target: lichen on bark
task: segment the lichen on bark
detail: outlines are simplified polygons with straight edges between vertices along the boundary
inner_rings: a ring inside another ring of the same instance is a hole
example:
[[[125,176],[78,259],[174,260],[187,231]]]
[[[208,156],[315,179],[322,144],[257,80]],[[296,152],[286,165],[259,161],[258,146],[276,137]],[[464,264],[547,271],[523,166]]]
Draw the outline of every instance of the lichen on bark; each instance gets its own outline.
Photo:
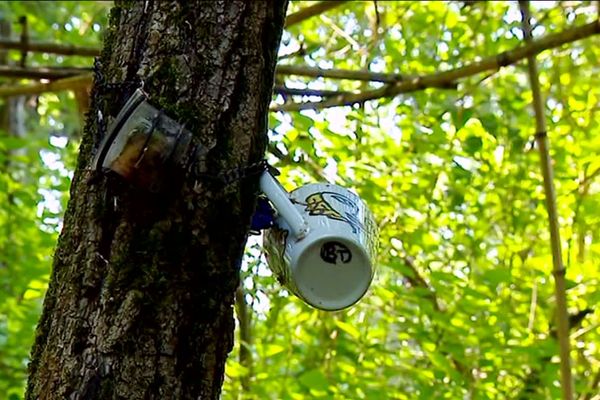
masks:
[[[118,2],[111,14],[110,25],[100,60],[77,168],[71,187],[71,196],[55,256],[51,280],[32,353],[27,399],[211,399],[219,396],[226,356],[232,346],[233,322],[232,307],[242,253],[257,188],[257,178],[239,181],[226,187],[181,176],[171,192],[152,194],[112,176],[90,171],[91,159],[105,133],[101,126],[123,106],[127,91],[103,91],[99,81],[116,83],[141,78],[152,103],[163,108],[171,117],[184,122],[197,139],[213,146],[206,163],[213,174],[260,160],[266,146],[266,115],[271,92],[276,52],[284,20],[286,1],[149,1]]]

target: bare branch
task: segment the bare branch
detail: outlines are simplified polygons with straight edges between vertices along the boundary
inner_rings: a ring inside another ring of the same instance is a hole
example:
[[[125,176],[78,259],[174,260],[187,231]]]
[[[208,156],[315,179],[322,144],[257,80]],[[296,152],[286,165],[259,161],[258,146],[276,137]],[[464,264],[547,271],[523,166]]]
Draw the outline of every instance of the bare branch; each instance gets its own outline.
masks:
[[[530,307],[529,313],[529,317],[527,329],[531,332],[533,332],[533,330],[535,319],[537,303],[537,298],[538,288],[537,281],[534,281],[532,292]]]
[[[325,90],[309,89],[305,89],[291,88],[284,86],[280,86],[278,85],[274,87],[274,93],[280,94],[304,96],[308,96],[327,97],[349,94],[351,92],[343,91]]]
[[[588,189],[589,191],[589,186],[596,177],[600,175],[600,167],[599,167],[590,174],[585,176],[579,183],[579,188],[574,190],[576,192],[581,190],[582,194],[587,194]]]
[[[20,65],[22,68],[26,68],[26,60],[28,51],[26,50],[29,44],[28,23],[27,16],[22,16],[19,18],[19,22],[21,25],[22,32],[21,33],[20,41],[23,47],[21,50],[21,54]]]
[[[296,65],[279,65],[276,69],[276,74],[281,75],[294,75],[312,77],[323,77],[327,78],[392,83],[415,78],[415,76],[404,76],[397,74],[378,73],[366,71],[358,71],[338,69],[324,69],[312,67]],[[10,68],[0,71],[0,76],[7,76],[23,78],[46,79],[54,79],[67,77],[90,70],[87,68],[77,68],[69,67],[65,68],[57,67],[43,67],[41,68]]]
[[[403,274],[409,281],[413,287],[418,287],[427,291],[426,299],[430,300],[435,310],[442,313],[447,311],[440,302],[435,291],[420,274],[414,262],[414,259],[410,256],[406,255],[403,259],[404,263],[412,271],[412,277],[407,274]],[[472,377],[467,366],[451,354],[444,354],[449,357],[453,365],[459,373],[461,373],[464,377],[469,379]]]
[[[396,74],[377,73],[366,71],[358,71],[338,69],[326,69],[294,65],[278,65],[276,68],[276,74],[285,75],[294,75],[312,77],[321,77],[337,79],[343,79],[365,81],[373,81],[378,82],[393,83],[411,78]]]
[[[597,393],[597,388],[600,387],[600,369],[599,369],[594,376],[586,393],[585,394],[581,396],[580,400],[593,400],[592,397],[593,395],[594,397],[594,393]]]
[[[20,50],[24,52],[38,52],[63,55],[71,55],[95,57],[100,55],[100,48],[93,46],[80,46],[68,45],[46,42],[35,42],[7,39],[0,39],[0,49],[7,49]],[[291,14],[286,18],[285,27],[289,27],[341,5],[348,1],[321,1],[321,2],[302,9],[295,13]]]
[[[314,77],[325,77],[329,78],[386,82],[395,82],[404,78],[399,75],[369,72],[367,71],[357,71],[334,69],[323,69],[304,66],[295,66],[283,65],[277,67],[276,74],[285,75],[296,75]],[[69,77],[89,70],[90,69],[58,68],[11,68],[6,67],[5,69],[0,68],[0,76],[5,76],[25,78],[46,79],[53,79]],[[351,94],[350,92],[340,91],[284,88],[280,86],[275,91],[279,93],[285,93],[293,95],[302,95],[326,97],[345,95]],[[41,85],[21,86],[17,86],[0,88],[0,96],[7,96],[2,93],[8,92],[20,94],[20,88],[24,89],[26,94],[39,93],[48,90],[48,85],[40,84]],[[62,90],[69,89],[65,85]],[[90,79],[91,84],[91,75],[89,75]]]
[[[553,265],[553,271],[555,286],[555,298],[557,310],[557,328],[560,356],[561,385],[563,400],[573,400],[573,384],[571,368],[569,330],[569,317],[566,302],[566,283],[565,279],[566,269],[563,263],[558,216],[555,193],[552,161],[549,152],[549,145],[544,110],[544,100],[540,89],[539,76],[535,54],[527,55],[529,77],[533,98],[533,103],[536,125],[536,132],[535,136],[540,156],[549,226]],[[529,1],[519,1],[522,15],[522,23],[525,42],[532,43],[529,6]],[[594,26],[599,27],[598,23],[594,21]]]
[[[89,56],[91,57],[100,55],[100,48],[88,46],[82,46],[66,45],[47,42],[31,42],[27,41],[25,42],[9,39],[0,39],[0,49],[11,49],[24,51],[48,53],[52,54],[67,55]]]
[[[340,6],[348,1],[330,1],[322,1],[318,3],[300,10],[287,16],[284,27],[288,28],[305,20],[315,16],[323,13],[331,9]]]
[[[51,73],[46,73],[45,69],[31,70],[27,69],[23,75],[30,72],[38,78],[53,78],[62,71],[67,78],[58,80],[51,83],[41,83],[29,85],[0,86],[0,97],[7,97],[19,95],[33,94],[37,94],[49,91],[75,90],[91,86],[92,80],[92,74],[81,74],[81,70],[78,70],[80,74],[74,75],[64,70],[58,70]],[[302,89],[290,88],[283,86],[275,86],[274,93],[292,95],[326,97],[344,95],[350,93],[345,91],[319,90],[313,89]],[[0,76],[4,75],[4,71],[9,71],[0,65]],[[14,73],[10,71],[6,75],[10,76]],[[16,68],[11,68],[16,71],[13,76],[17,74]]]
[[[459,79],[475,75],[485,71],[496,70],[515,63],[527,57],[535,55],[545,50],[554,48],[600,33],[600,24],[596,21],[579,27],[569,29],[559,33],[549,35],[512,50],[508,51],[473,62],[464,66],[447,71],[407,78],[382,88],[333,98],[325,101],[287,104],[271,107],[271,111],[296,111],[308,109],[314,110],[340,106],[345,106],[385,97],[394,97],[403,93],[408,93],[453,83]]]
[[[90,86],[92,82],[92,74],[79,75],[46,83],[41,83],[30,85],[0,86],[0,97],[9,97],[14,96],[39,94],[45,92],[56,92],[66,90],[72,90],[80,88],[86,88]]]
[[[424,289],[428,292],[427,297],[430,300],[436,311],[445,311],[440,304],[436,294],[434,290],[421,275],[418,270],[416,266],[412,257],[407,255],[403,259],[404,263],[410,270],[412,274],[403,274],[413,287],[418,287]]]
[[[428,88],[456,88],[455,80],[487,71],[492,71],[515,63],[531,55],[600,33],[600,24],[595,22],[541,38],[526,45],[452,70],[440,72],[428,75],[414,76],[405,76],[394,74],[386,74],[363,71],[353,71],[333,69],[328,70],[303,66],[279,65],[276,73],[284,75],[298,75],[316,77],[320,76],[329,78],[392,82],[383,88],[357,93],[345,93],[320,102],[295,103],[283,105],[275,105],[270,111],[297,111],[305,109],[320,109],[354,104],[385,97],[394,97],[399,94],[411,92]],[[72,80],[54,84],[39,84],[27,86],[0,87],[0,96],[27,94],[36,94],[47,91],[66,90],[70,89],[69,82],[75,82],[79,84],[87,79],[91,84],[91,74],[82,76]]]
[[[252,328],[251,319],[252,315],[248,305],[246,302],[243,284],[240,284],[236,290],[235,295],[235,308],[237,319],[238,319],[240,344],[239,359],[240,364],[247,369],[247,373],[243,375],[241,380],[242,388],[246,393],[250,388],[250,381],[252,376],[253,362],[251,347],[252,349]]]

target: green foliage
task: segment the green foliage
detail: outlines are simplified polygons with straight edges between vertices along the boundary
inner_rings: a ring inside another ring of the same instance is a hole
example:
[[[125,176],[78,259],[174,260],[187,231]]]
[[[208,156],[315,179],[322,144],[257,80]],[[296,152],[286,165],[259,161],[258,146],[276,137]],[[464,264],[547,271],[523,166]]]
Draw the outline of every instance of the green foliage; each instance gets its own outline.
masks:
[[[0,106],[0,116],[7,112],[23,124],[22,132],[7,125],[0,126],[0,399],[21,399],[26,379],[28,358],[49,277],[53,251],[60,227],[76,156],[80,126],[75,99],[72,93],[50,93],[39,97],[29,96],[21,98],[19,107],[2,99]],[[78,45],[99,44],[99,31],[105,19],[104,13],[99,12],[107,7],[88,2],[66,2],[0,2],[0,19],[8,22],[13,31],[12,38],[17,39],[20,34],[19,16],[27,16],[29,36],[31,41],[62,42]],[[27,58],[27,66],[90,65],[90,58],[57,56],[30,53]],[[13,65],[19,63],[20,51],[9,51],[6,62]],[[3,78],[3,84],[14,83]]]
[[[538,154],[533,145],[534,123],[531,108],[531,93],[524,67],[517,64],[488,75],[477,75],[460,81],[457,90],[427,90],[350,107],[271,114],[272,140],[287,158],[271,160],[282,171],[281,178],[289,189],[308,182],[327,180],[355,188],[375,212],[381,228],[380,269],[367,297],[351,309],[334,313],[316,312],[289,295],[269,276],[261,255],[251,253],[244,280],[248,307],[254,310],[251,345],[253,364],[244,370],[250,383],[242,390],[240,377],[228,374],[239,364],[235,354],[230,358],[224,398],[322,399],[559,398],[558,345],[553,337],[554,291],[548,229]],[[464,7],[462,2],[376,2],[350,2],[290,28],[284,35],[282,53],[288,54],[301,47],[307,51],[280,63],[414,75],[446,70],[517,47],[521,43],[520,16],[516,2],[482,2]],[[598,278],[598,189],[598,147],[593,145],[600,91],[593,85],[598,51],[596,37],[538,55],[550,129],[567,272],[570,312],[596,306]],[[571,329],[573,366],[578,393],[597,393],[592,380],[600,370],[597,310]],[[538,36],[592,21],[596,11],[588,2],[546,5],[533,3]],[[381,87],[380,83],[293,77],[284,80],[292,87],[350,91]],[[290,13],[312,3],[294,2]],[[295,97],[296,102],[316,99]]]
[[[434,399],[559,398],[558,348],[553,334],[554,303],[548,228],[538,155],[533,143],[534,125],[530,103],[532,98],[523,64],[460,80],[456,89],[429,89],[351,106],[312,111],[269,114],[272,151],[268,158],[281,172],[282,183],[290,189],[309,182],[328,181],[354,188],[376,214],[381,231],[379,269],[368,295],[352,309],[331,313],[314,310],[282,289],[267,268],[258,237],[250,238],[242,272],[244,299],[250,317],[250,343],[237,342],[226,369],[223,399]],[[74,96],[68,92],[27,98],[26,134],[19,138],[4,129],[0,138],[0,398],[21,397],[27,357],[50,269],[51,258],[75,160],[79,123]],[[351,1],[291,27],[284,33],[281,51],[283,64],[416,75],[451,69],[517,47],[521,42],[519,6],[514,2],[373,2]],[[554,163],[564,257],[567,267],[569,309],[573,313],[590,307],[595,310],[571,329],[573,368],[578,395],[598,393],[593,380],[600,372],[598,323],[600,232],[600,139],[594,134],[599,128],[600,90],[596,81],[600,52],[596,36],[538,55]],[[0,2],[0,15],[13,22],[21,15],[27,14],[31,39],[78,45],[99,45],[108,2],[58,2]],[[532,3],[538,37],[592,21],[597,12],[591,2]],[[381,87],[383,83],[293,76],[276,77],[288,87],[346,91],[361,91]],[[90,66],[90,58],[29,54],[28,66]],[[291,2],[290,13],[315,3]],[[294,96],[286,101],[315,101],[315,96]],[[250,350],[250,360],[239,356],[241,347]],[[8,58],[16,63],[21,53],[11,50]],[[273,102],[281,104],[287,99],[276,95]]]

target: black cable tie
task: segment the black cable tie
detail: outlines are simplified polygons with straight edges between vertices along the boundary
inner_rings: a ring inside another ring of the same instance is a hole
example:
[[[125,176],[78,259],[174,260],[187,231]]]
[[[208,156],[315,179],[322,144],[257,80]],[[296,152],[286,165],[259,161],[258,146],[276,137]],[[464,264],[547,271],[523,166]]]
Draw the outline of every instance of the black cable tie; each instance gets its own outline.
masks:
[[[165,163],[169,162],[175,153],[180,142],[183,132],[185,128],[185,123],[182,123],[173,143],[172,148],[168,155],[165,158]]]
[[[534,137],[537,139],[542,139],[547,137],[547,131],[546,131],[535,132]]]
[[[199,177],[207,178],[214,181],[220,181],[223,185],[228,185],[240,180],[258,175],[265,171],[269,166],[266,160],[261,160],[261,161],[251,164],[245,167],[231,169],[226,171],[223,171],[217,175],[203,174],[197,174],[198,178]]]

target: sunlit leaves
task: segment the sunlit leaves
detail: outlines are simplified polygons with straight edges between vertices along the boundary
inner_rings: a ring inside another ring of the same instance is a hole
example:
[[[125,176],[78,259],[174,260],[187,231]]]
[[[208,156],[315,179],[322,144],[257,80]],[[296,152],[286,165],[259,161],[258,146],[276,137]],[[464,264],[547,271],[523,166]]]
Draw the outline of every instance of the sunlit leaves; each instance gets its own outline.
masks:
[[[288,189],[309,181],[325,179],[352,187],[368,202],[381,224],[381,269],[368,297],[350,310],[313,320],[314,313],[293,298],[276,297],[268,310],[259,310],[257,315],[277,313],[279,324],[269,325],[270,334],[263,338],[264,327],[259,321],[253,326],[256,350],[276,339],[276,329],[289,352],[284,360],[270,359],[269,369],[257,359],[255,366],[276,379],[293,379],[308,373],[318,391],[301,384],[270,390],[275,383],[257,380],[243,398],[267,389],[270,398],[294,398],[299,392],[309,397],[350,398],[517,398],[526,392],[530,398],[558,398],[557,346],[550,333],[554,312],[552,266],[538,155],[533,141],[534,127],[530,105],[532,98],[524,68],[517,64],[490,75],[470,77],[460,82],[456,91],[430,90],[364,104],[312,113],[278,113],[275,119],[290,127],[272,138],[295,157],[277,161]],[[522,39],[518,4],[507,2],[376,2],[354,2],[295,26],[284,35],[285,51],[305,45],[307,53],[281,62],[353,69],[416,74],[453,68],[518,46]],[[599,53],[594,38],[539,55],[555,169],[564,248],[568,256],[569,303],[571,312],[596,304],[598,244],[598,149],[593,133],[598,125],[598,91],[593,79]],[[537,37],[590,21],[596,11],[586,14],[591,2],[553,4],[533,3]],[[380,84],[292,77],[285,84],[325,89],[360,90]],[[598,334],[590,328],[579,346],[587,350],[581,362],[599,371]],[[585,388],[593,377],[580,363],[574,364],[578,388]],[[592,314],[583,321],[583,327],[593,327],[598,318]],[[227,395],[236,383],[232,380],[225,385]],[[305,5],[293,2],[291,12]],[[315,381],[319,376],[318,371],[329,381]]]
[[[50,94],[40,96],[28,96],[8,102],[3,98],[0,105],[1,113],[8,107],[10,118],[14,123],[12,128],[3,122],[0,139],[0,398],[19,399],[23,396],[28,358],[50,273],[51,261],[67,198],[76,153],[80,118],[73,95],[68,93]],[[27,16],[29,40],[50,42],[57,41],[75,45],[98,45],[101,25],[105,19],[106,4],[67,2],[26,2],[1,2],[2,16],[12,27],[12,39],[18,38],[21,32],[19,17]],[[84,58],[56,56],[29,53],[26,61],[28,66],[90,65],[90,59]],[[20,51],[9,51],[8,62],[14,64],[21,59]]]

